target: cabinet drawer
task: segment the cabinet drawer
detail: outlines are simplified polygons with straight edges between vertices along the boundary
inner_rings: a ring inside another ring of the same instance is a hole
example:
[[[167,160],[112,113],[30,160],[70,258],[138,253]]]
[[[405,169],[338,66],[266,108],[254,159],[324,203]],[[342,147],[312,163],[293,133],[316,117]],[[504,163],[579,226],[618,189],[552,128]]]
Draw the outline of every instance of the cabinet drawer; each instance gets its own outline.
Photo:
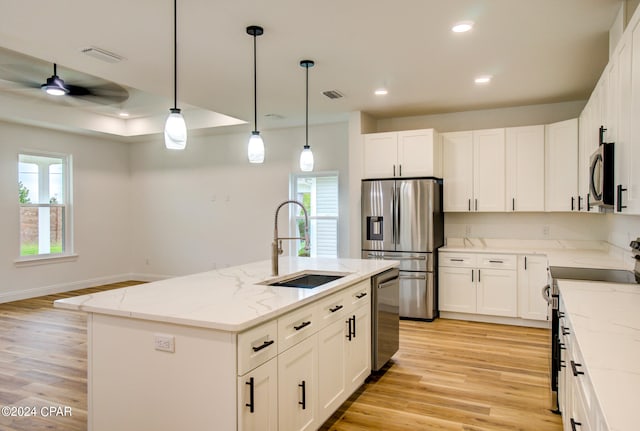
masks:
[[[477,263],[479,268],[506,269],[510,269],[515,270],[517,267],[517,255],[491,254],[479,254],[478,257],[478,261]]]
[[[349,305],[356,307],[366,303],[370,303],[371,296],[370,289],[370,280],[365,280],[349,288],[347,288],[346,292],[347,298]]]
[[[346,292],[339,292],[317,302],[317,312],[319,323],[319,330],[326,327],[334,322],[342,319],[348,309],[350,309],[350,303],[349,298]]]
[[[441,252],[439,255],[439,265],[447,267],[475,267],[478,255],[474,254],[463,253],[459,253]]]
[[[237,335],[238,362],[237,366],[238,368],[237,374],[242,375],[276,356],[278,349],[278,339],[277,334],[278,328],[276,320],[260,325]]]
[[[313,303],[293,311],[283,316],[278,319],[278,353],[282,352],[294,345],[300,342],[318,330],[317,303]]]

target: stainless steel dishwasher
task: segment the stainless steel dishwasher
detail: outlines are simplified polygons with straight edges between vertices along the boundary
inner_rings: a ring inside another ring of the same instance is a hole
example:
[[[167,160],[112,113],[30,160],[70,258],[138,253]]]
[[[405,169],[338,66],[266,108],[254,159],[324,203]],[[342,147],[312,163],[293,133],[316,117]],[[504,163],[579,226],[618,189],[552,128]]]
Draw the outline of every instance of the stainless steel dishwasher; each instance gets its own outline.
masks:
[[[371,367],[373,371],[379,371],[399,349],[399,270],[394,268],[372,277],[372,356]]]

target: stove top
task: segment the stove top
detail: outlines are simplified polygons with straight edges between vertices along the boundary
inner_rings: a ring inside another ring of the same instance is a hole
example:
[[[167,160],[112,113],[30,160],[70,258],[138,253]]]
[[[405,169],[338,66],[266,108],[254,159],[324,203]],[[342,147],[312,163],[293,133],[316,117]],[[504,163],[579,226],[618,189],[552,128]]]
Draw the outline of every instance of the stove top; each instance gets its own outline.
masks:
[[[640,284],[640,274],[635,273],[634,271],[611,269],[578,268],[568,267],[555,267],[553,266],[549,268],[551,276],[554,280],[559,279],[565,279],[587,281],[594,281],[615,283],[636,284]]]

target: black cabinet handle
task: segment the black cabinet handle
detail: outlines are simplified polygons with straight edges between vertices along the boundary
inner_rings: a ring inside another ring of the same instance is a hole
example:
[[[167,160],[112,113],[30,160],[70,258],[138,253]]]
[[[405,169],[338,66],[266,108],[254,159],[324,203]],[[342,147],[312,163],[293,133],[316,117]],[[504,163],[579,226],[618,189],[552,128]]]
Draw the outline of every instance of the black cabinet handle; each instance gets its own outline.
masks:
[[[500,260],[489,260],[490,263],[504,263],[504,261]]]
[[[565,363],[566,362],[562,360],[558,361],[560,362],[560,366],[561,368],[565,368],[566,367]]]
[[[584,375],[584,372],[578,370],[578,367],[580,367],[583,365],[579,363],[576,363],[572,360],[570,361],[573,375],[577,377],[579,375]]]
[[[589,192],[586,196],[587,206],[587,211],[591,211],[592,205],[590,203],[590,194]]]
[[[402,176],[402,166],[403,165],[399,164],[399,176]]]
[[[310,325],[311,325],[311,321],[304,321],[299,325],[294,327],[295,330],[298,331]]]
[[[525,255],[524,260],[524,269],[527,270],[527,258]]]
[[[512,211],[515,211],[515,198],[512,198]]]
[[[482,281],[481,280],[481,271],[482,270],[478,269],[478,282]]]
[[[559,343],[559,346],[560,350],[566,350],[566,347],[564,343]]]
[[[357,299],[360,299],[366,296],[367,296],[367,292],[363,292],[359,294],[357,294],[355,295]]]
[[[581,209],[582,196],[579,195],[578,198],[578,211],[581,211],[582,207]]]
[[[574,207],[575,199],[572,195],[571,200],[571,211],[574,211]]]
[[[622,212],[622,209],[624,209],[628,207],[624,205],[622,205],[622,193],[627,191],[627,188],[623,188],[623,186],[621,185],[617,185],[617,204],[616,208],[617,212]]]
[[[475,199],[475,211],[478,211],[478,199]]]
[[[565,317],[565,313],[561,311],[558,312],[558,316],[559,318],[563,318]]]
[[[574,418],[570,418],[571,427],[572,431],[577,431],[576,426],[579,426],[581,429],[582,427],[582,423],[580,422],[575,421]]]
[[[335,307],[331,308],[329,308],[330,312],[334,313],[343,308],[343,305],[336,305]]]
[[[250,413],[254,413],[254,379],[252,376],[249,380],[249,382],[245,382],[250,388],[250,393],[249,397],[250,399],[249,403],[245,404],[246,407],[249,407],[250,411]]]
[[[393,168],[393,177],[397,176],[396,175],[396,167],[394,163]]]
[[[471,211],[471,199],[468,199],[468,211]]]
[[[462,262],[465,260],[456,258],[451,258],[450,261],[457,262]]]
[[[472,268],[471,273],[472,277],[471,278],[473,283],[474,281],[474,271]]]
[[[302,406],[302,409],[305,410],[306,408],[306,382],[303,380],[298,386],[302,388],[302,400],[297,403]]]
[[[562,329],[562,335],[570,335],[570,329],[563,326]]]
[[[276,341],[272,340],[267,340],[269,341],[264,341],[263,344],[257,347],[252,347],[253,351],[256,352],[257,352],[271,345]]]
[[[352,318],[350,318],[344,322],[348,324],[348,333],[346,337],[347,337],[350,342],[352,339]]]
[[[353,324],[353,338],[357,337],[356,336],[356,316],[354,315],[352,316]]]

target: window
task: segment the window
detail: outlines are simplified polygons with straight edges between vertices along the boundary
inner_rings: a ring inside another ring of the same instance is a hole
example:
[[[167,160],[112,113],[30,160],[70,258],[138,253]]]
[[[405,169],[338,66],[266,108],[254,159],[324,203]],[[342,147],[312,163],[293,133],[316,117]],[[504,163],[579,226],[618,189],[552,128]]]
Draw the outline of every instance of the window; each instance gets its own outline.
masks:
[[[301,174],[294,175],[292,183],[293,199],[302,203],[307,210],[309,218],[309,231],[310,253],[311,257],[337,257],[338,245],[338,216],[339,212],[338,203],[338,177],[336,173],[316,174],[309,175]],[[304,237],[304,212],[297,206],[290,206],[294,209],[296,231],[294,236]],[[298,241],[298,255],[304,255],[304,241]]]
[[[18,190],[20,213],[20,256],[25,257],[57,255],[70,253],[68,225],[70,217],[69,210],[69,180],[70,176],[69,157],[62,155],[49,155],[33,153],[20,153],[18,164]]]

